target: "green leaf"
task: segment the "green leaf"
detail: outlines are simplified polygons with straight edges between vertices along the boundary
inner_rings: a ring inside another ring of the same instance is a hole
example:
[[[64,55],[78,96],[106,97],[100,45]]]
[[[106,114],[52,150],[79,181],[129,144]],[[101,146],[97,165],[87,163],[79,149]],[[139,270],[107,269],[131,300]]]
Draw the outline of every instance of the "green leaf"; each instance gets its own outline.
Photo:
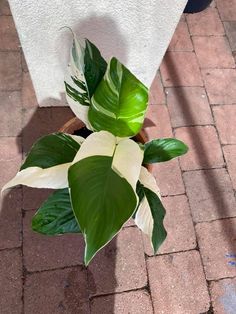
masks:
[[[86,266],[96,253],[117,234],[124,224],[132,215],[135,210],[137,203],[136,195],[131,185],[124,178],[119,176],[112,168],[113,157],[105,156],[91,156],[79,161],[70,167],[68,177],[73,209],[80,226],[86,242],[85,259]]]
[[[154,223],[153,225],[152,238],[152,244],[154,251],[155,255],[162,244],[166,238],[167,234],[166,230],[165,230],[163,222],[165,215],[166,212],[157,194],[155,193],[151,190],[145,187],[143,187],[143,191],[148,202],[150,208]]]
[[[101,55],[97,47],[87,39],[81,40],[77,40],[74,34],[73,44],[71,49],[70,62],[68,68],[68,72],[66,76],[65,82],[66,94],[68,103],[75,115],[85,123],[88,128],[90,128],[87,117],[88,109],[90,105],[90,100],[95,90],[102,78],[105,73],[107,67],[107,63]]]
[[[78,224],[75,218],[71,205],[70,196],[67,188],[65,189],[57,190],[45,201],[34,216],[32,220],[32,229],[37,232],[47,235],[56,235],[68,233],[79,233],[80,229]]]
[[[140,203],[135,215],[135,223],[144,233],[148,235],[152,244],[155,254],[166,237],[166,232],[163,223],[164,218],[165,214],[165,210],[161,202],[160,197],[160,192],[155,179],[151,173],[144,167],[142,167],[140,173],[139,180],[137,186],[139,192],[140,198]]]
[[[145,164],[149,163],[162,162],[167,161],[184,154],[188,151],[188,147],[181,141],[174,138],[164,138],[162,139],[156,139],[151,141],[144,144],[144,158],[143,163]]]
[[[32,146],[31,150],[27,156],[20,170],[22,170],[31,167],[39,167],[43,169],[48,168],[62,164],[64,164],[72,161],[80,147],[79,141],[83,141],[81,137],[70,137],[72,136],[62,133],[56,133],[48,135],[41,138]],[[79,139],[77,142],[75,138]]]
[[[140,130],[143,123],[148,101],[148,91],[146,87],[123,65],[115,58],[112,58],[109,64],[105,75],[98,86],[92,98],[91,105],[88,112],[89,121],[94,129],[98,131],[101,130],[106,130],[119,137],[130,137],[136,135]]]

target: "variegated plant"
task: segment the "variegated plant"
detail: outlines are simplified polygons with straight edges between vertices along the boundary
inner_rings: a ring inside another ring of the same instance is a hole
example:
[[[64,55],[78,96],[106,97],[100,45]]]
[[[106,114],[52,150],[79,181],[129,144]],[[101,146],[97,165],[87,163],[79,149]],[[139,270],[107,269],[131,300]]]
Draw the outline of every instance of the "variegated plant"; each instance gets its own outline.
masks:
[[[149,236],[155,253],[166,238],[166,233],[163,223],[165,211],[160,199],[160,193],[154,178],[143,165],[151,163],[168,161],[187,152],[187,146],[182,142],[176,139],[155,139],[145,144],[137,143],[130,138],[137,135],[142,127],[148,102],[148,89],[123,65],[116,58],[112,58],[107,64],[96,47],[87,39],[79,41],[74,37],[65,85],[68,103],[75,114],[93,133],[85,139],[79,136],[62,133],[56,133],[42,137],[33,146],[16,176],[4,186],[3,190],[19,184],[40,188],[51,188],[56,190],[41,206],[33,218],[32,223],[33,230],[46,235],[56,235],[68,233],[82,233],[86,243],[84,259],[86,266],[98,251],[108,243],[120,230],[125,223],[132,217],[139,228]]]

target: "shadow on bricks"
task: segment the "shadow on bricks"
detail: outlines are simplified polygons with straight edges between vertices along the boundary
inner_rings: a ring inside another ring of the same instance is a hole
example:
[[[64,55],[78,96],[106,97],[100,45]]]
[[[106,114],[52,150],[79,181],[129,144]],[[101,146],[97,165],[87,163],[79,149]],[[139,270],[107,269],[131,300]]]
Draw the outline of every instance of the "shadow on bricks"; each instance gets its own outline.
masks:
[[[214,161],[214,159],[211,155],[211,144],[209,143],[207,138],[203,140],[203,138],[197,133],[199,132],[194,132],[194,139],[193,134],[189,134],[191,142],[195,142],[197,147],[196,156],[195,156],[198,166],[203,165],[202,167],[193,169],[183,169],[186,170],[214,169],[215,166],[212,163],[212,157]],[[225,211],[225,217],[230,217],[227,212],[229,207],[224,195],[221,193],[222,189],[218,178],[216,174],[213,170],[210,178],[204,175],[205,185],[207,188],[209,193],[213,199],[215,208],[218,213],[222,215],[222,211]],[[231,252],[236,253],[235,248],[234,241],[232,241],[232,237],[235,233],[235,228],[230,220],[229,220],[226,231],[222,220],[222,228],[223,232],[222,236],[226,238],[229,246],[228,248]],[[174,61],[170,56],[168,60],[168,68],[172,70],[168,72],[173,74],[173,79],[178,78],[181,74],[177,69]],[[187,119],[194,122],[194,118],[191,113],[190,107],[186,105],[182,111],[182,115]],[[177,101],[187,103],[187,99],[184,99],[184,92],[181,98],[177,92],[176,95]],[[221,202],[218,202],[219,197],[221,197]],[[193,127],[198,123],[193,123]],[[221,167],[223,167],[223,158],[222,163]],[[188,158],[187,154],[185,158]],[[219,165],[216,166],[219,168]]]
[[[40,274],[44,276],[52,277],[54,271],[59,272],[64,279],[55,284],[59,295],[64,295],[63,301],[58,303],[58,299],[53,294],[53,289],[47,292],[52,294],[51,299],[56,303],[50,305],[56,310],[62,306],[61,303],[62,302],[67,311],[70,311],[72,306],[78,302],[78,295],[86,290],[88,298],[87,302],[89,303],[100,295],[109,294],[109,301],[107,313],[114,313],[114,308],[113,293],[117,291],[117,283],[115,271],[116,269],[116,255],[117,251],[116,244],[116,239],[113,239],[111,243],[96,256],[95,259],[88,268],[84,268],[87,279],[87,286],[78,282],[76,285],[76,293],[65,288],[63,283],[68,281],[68,286],[73,286],[76,279],[71,277],[73,277],[73,269],[81,264],[76,258],[67,265],[55,265],[55,268],[45,266],[41,271],[26,273],[26,281],[28,276]],[[21,132],[18,136],[22,138],[22,148],[19,144],[19,151],[23,152],[23,157],[27,154],[34,142],[40,137],[50,133],[56,132],[70,119],[74,117],[69,107],[34,107],[32,108],[24,108],[22,113],[23,117],[23,127]],[[49,190],[35,189],[23,187],[23,213],[27,214],[27,212],[37,209],[52,191]],[[20,246],[21,232],[21,226],[18,226],[12,239],[10,245]],[[33,240],[28,242],[28,246],[24,245],[24,237],[23,240],[23,251],[28,250],[35,250]],[[44,280],[38,282],[39,287],[31,293],[37,294],[44,290],[43,285]],[[45,306],[44,301],[39,304],[37,304],[39,313],[44,312]],[[65,276],[64,271],[65,267],[69,270],[72,266],[72,271],[69,272],[70,276]],[[56,248],[51,254],[62,254]],[[80,312],[83,314],[91,313],[89,309]],[[33,244],[29,248],[29,242]],[[48,296],[45,295],[45,303]],[[41,253],[38,250],[36,255]],[[21,225],[21,216],[19,219]],[[37,296],[41,298],[42,294]],[[57,260],[57,255],[54,260]],[[103,270],[99,265],[102,265]],[[35,304],[31,306],[37,306]]]

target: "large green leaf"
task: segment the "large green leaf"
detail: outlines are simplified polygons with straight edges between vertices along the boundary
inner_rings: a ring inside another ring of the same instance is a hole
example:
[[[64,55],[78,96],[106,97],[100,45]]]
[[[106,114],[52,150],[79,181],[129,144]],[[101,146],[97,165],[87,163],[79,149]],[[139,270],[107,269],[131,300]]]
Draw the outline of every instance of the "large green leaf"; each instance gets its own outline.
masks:
[[[115,58],[112,58],[107,68],[106,73],[97,88],[92,98],[92,102],[88,113],[89,121],[93,128],[98,131],[101,130],[106,130],[119,137],[130,137],[136,135],[141,128],[143,123],[148,101],[148,91],[146,87],[123,65]]]
[[[68,176],[69,180],[69,185],[71,192],[71,198],[74,212],[85,238],[86,243],[85,260],[85,264],[87,265],[99,249],[100,249],[116,235],[123,225],[132,215],[135,210],[137,203],[136,195],[131,186],[126,180],[118,175],[112,168],[113,157],[104,156],[92,156],[81,160],[70,167]]]
[[[153,247],[155,254],[165,239],[167,234],[165,228],[163,222],[165,215],[165,210],[161,202],[160,197],[160,192],[157,186],[155,179],[152,175],[146,168],[142,167],[140,173],[139,181],[137,187],[140,197],[140,203],[135,215],[135,222],[142,231],[149,236],[149,237]]]
[[[21,168],[14,178],[4,185],[3,190],[7,189],[20,184],[32,187],[41,188],[46,188],[59,189],[68,187],[67,173],[69,167],[80,147],[80,146],[84,139],[81,136],[69,135],[62,133],[54,133],[40,138],[33,146]]]
[[[85,259],[87,265],[97,251],[110,241],[134,212],[136,208],[138,201],[136,193],[136,187],[140,171],[143,158],[143,152],[137,143],[130,139],[122,139],[118,141],[114,135],[106,131],[94,132],[86,138],[73,161],[73,165],[69,169],[68,177],[72,203],[73,210],[83,233],[86,242]]]
[[[42,205],[34,216],[32,220],[32,229],[37,232],[47,235],[57,235],[67,233],[79,233],[80,229],[78,224],[75,218],[71,205],[70,197],[68,189],[56,190]]]
[[[73,138],[69,135],[62,133],[55,133],[53,134],[47,135],[41,138],[35,142],[20,169],[21,170],[31,167],[47,168],[66,163],[71,162],[74,158],[76,154],[80,147],[79,141],[82,142],[82,137],[73,137]],[[75,138],[79,138],[76,142]]]
[[[162,139],[155,139],[151,141],[144,144],[144,161],[143,161],[145,164],[158,162],[162,162],[167,161],[184,154],[188,151],[188,147],[181,141],[174,138],[164,138]]]
[[[88,106],[90,106],[90,100],[97,86],[101,80],[106,71],[107,63],[101,55],[97,47],[87,39],[79,40],[76,39],[75,34],[74,36],[73,43],[71,48],[70,61],[68,68],[68,72],[65,79],[65,84],[67,100],[72,110],[78,118],[79,118],[90,128],[87,116],[88,110]]]

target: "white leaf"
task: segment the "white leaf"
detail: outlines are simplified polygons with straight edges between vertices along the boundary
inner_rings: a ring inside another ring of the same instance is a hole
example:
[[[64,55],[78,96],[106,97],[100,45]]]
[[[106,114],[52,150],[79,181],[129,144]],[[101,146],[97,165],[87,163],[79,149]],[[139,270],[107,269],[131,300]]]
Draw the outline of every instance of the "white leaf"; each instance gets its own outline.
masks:
[[[154,226],[154,221],[152,215],[151,210],[146,197],[144,196],[136,213],[135,220],[136,225],[146,234],[152,239],[153,228]],[[160,191],[156,183],[156,181],[152,174],[144,167],[142,167],[141,170],[139,179],[141,183],[145,187],[157,194],[159,198],[161,198]]]
[[[2,192],[7,189],[20,184],[25,185],[30,187],[41,188],[46,188],[59,189],[68,187],[68,181],[67,176],[68,170],[71,164],[70,162],[63,164],[43,169],[39,167],[31,167],[24,169],[17,173],[17,175],[11,180],[2,188]]]
[[[85,158],[96,155],[103,156],[113,156],[114,151],[116,146],[116,137],[112,134],[106,131],[99,131],[101,132],[97,132],[93,133],[86,138],[82,144],[74,159],[72,163],[73,164]]]

